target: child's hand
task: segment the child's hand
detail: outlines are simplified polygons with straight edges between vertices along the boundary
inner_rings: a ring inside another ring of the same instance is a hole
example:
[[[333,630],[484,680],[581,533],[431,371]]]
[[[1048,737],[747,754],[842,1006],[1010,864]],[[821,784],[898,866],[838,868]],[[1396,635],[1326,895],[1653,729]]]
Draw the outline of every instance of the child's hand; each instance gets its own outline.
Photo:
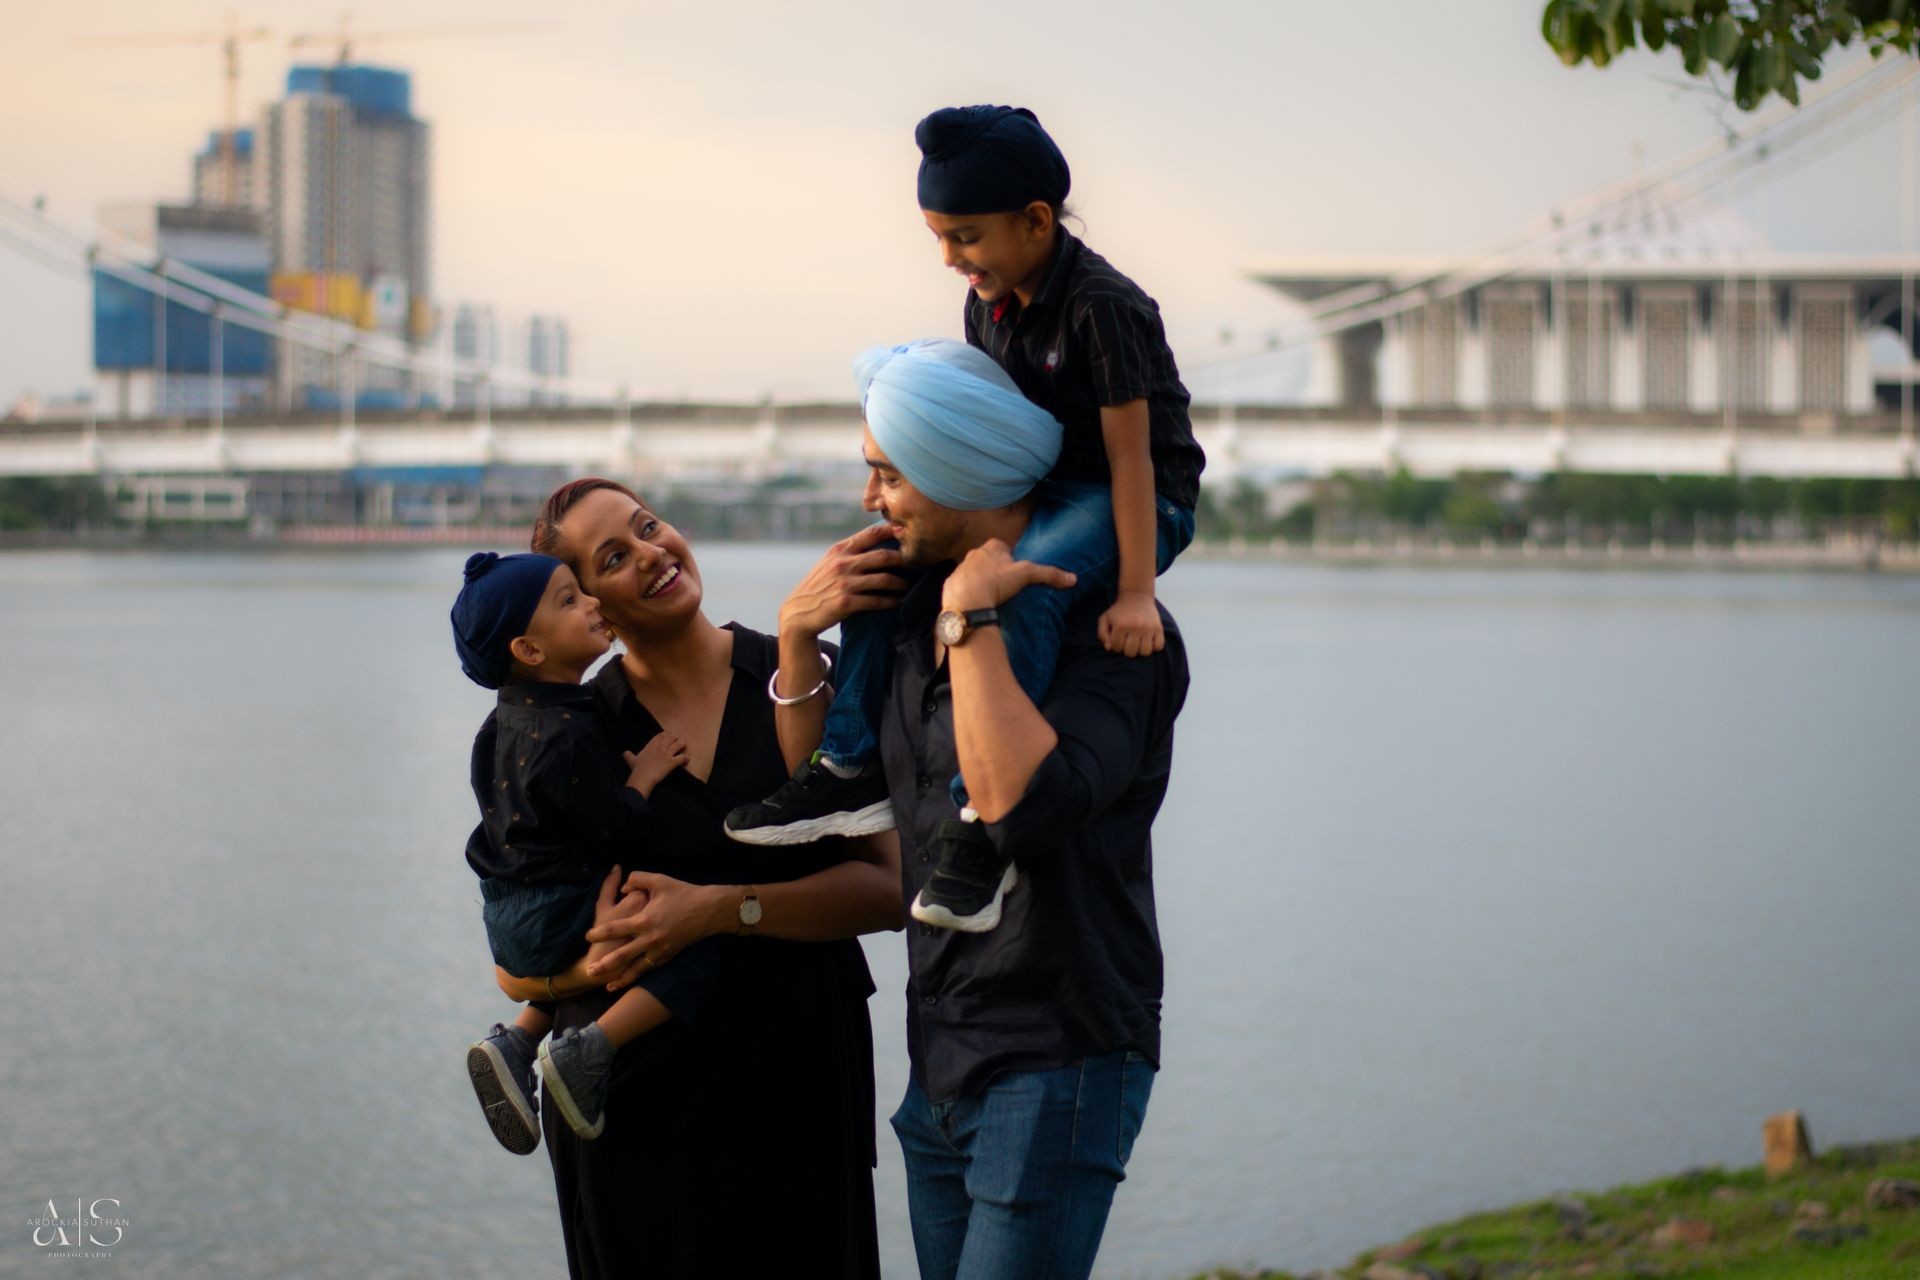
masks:
[[[1121,592],[1114,603],[1098,620],[1098,636],[1108,651],[1122,653],[1127,657],[1146,656],[1159,652],[1164,648],[1164,630],[1152,593]]]
[[[671,734],[664,732],[658,734],[639,752],[623,752],[623,757],[631,770],[626,784],[648,797],[655,785],[676,768],[684,767],[688,761],[688,749],[685,742]]]

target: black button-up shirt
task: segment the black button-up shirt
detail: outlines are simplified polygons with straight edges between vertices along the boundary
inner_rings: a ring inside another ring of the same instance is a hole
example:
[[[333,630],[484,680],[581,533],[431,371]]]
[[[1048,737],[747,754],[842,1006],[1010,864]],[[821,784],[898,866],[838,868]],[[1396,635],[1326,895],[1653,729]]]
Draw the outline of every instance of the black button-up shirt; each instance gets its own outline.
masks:
[[[467,850],[468,861],[477,875],[526,883],[596,883],[621,855],[630,859],[646,856],[651,840],[648,799],[625,785],[627,768],[601,728],[596,695],[590,685],[533,682],[502,687],[495,708],[476,735],[471,758],[471,782],[481,810],[480,828]]]
[[[482,817],[467,841],[466,860],[479,877],[532,885],[572,884],[590,898],[613,865],[686,876],[689,869],[672,842],[659,839],[664,811],[624,783],[629,771],[607,731],[606,714],[593,685],[531,682],[503,687],[473,746],[469,771]],[[690,948],[667,969],[644,974],[637,982],[684,1021],[698,1016],[719,973],[719,957],[705,941]]]
[[[1163,966],[1153,897],[1150,827],[1168,788],[1174,722],[1189,686],[1184,642],[1171,616],[1161,608],[1167,647],[1152,657],[1130,658],[1104,650],[1096,631],[1106,600],[1087,600],[1069,612],[1059,666],[1041,711],[1059,738],[1016,807],[987,831],[1019,867],[1019,882],[1004,900],[1002,921],[994,931],[975,935],[908,923],[907,1043],[915,1079],[936,1102],[978,1093],[999,1071],[1049,1069],[1115,1049],[1132,1048],[1159,1062]],[[932,871],[932,841],[939,823],[955,815],[946,784],[958,768],[947,666],[932,666],[932,622],[949,568],[925,576],[902,600],[888,701],[882,717],[881,749],[901,844],[904,899],[910,904]]]
[[[963,314],[966,339],[1000,364],[1028,398],[1053,413],[1065,427],[1062,452],[1051,476],[1063,480],[1111,485],[1111,475],[1099,410],[1141,399],[1148,401],[1150,446],[1157,494],[1190,511],[1196,507],[1205,456],[1194,437],[1189,414],[1190,396],[1180,378],[1155,300],[1063,228],[1044,282],[1025,308],[1013,297],[987,304],[969,290]]]

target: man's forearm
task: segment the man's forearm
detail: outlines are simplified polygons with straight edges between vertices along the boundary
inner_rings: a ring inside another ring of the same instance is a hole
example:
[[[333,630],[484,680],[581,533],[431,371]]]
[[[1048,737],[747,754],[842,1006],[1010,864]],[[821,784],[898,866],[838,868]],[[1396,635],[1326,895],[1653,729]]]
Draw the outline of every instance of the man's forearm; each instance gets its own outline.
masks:
[[[999,821],[1021,800],[1036,770],[1057,745],[1057,734],[1014,677],[999,627],[978,629],[949,652],[953,719],[957,753],[970,804],[986,822]]]

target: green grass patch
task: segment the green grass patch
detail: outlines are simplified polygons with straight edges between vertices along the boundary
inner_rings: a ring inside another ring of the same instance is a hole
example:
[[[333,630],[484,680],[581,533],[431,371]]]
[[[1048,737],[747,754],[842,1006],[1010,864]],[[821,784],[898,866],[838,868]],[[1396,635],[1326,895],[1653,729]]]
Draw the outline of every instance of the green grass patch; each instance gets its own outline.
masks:
[[[1866,1188],[1876,1179],[1897,1178],[1920,1183],[1920,1139],[1830,1150],[1805,1170],[1771,1181],[1757,1168],[1730,1171],[1710,1168],[1601,1192],[1556,1197],[1431,1226],[1409,1237],[1419,1248],[1388,1263],[1421,1280],[1638,1280],[1642,1277],[1698,1277],[1704,1280],[1920,1280],[1920,1208],[1885,1209],[1868,1206]],[[1710,1239],[1700,1243],[1664,1242],[1660,1230],[1675,1221],[1710,1224]],[[1194,1280],[1292,1280],[1287,1272],[1220,1270]],[[1380,1260],[1378,1249],[1361,1254],[1335,1274],[1358,1280]]]

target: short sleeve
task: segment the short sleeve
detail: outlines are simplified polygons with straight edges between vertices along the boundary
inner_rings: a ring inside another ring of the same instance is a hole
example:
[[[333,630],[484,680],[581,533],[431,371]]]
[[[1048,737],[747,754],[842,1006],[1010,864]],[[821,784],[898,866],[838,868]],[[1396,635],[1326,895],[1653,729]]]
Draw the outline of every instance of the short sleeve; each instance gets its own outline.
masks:
[[[1086,302],[1075,326],[1086,353],[1087,363],[1098,403],[1105,408],[1147,398],[1152,381],[1152,352],[1165,341],[1157,318],[1117,298],[1095,298]]]
[[[974,294],[969,290],[963,300],[963,333],[967,344],[977,349],[986,350],[983,327],[986,308],[978,302]]]

